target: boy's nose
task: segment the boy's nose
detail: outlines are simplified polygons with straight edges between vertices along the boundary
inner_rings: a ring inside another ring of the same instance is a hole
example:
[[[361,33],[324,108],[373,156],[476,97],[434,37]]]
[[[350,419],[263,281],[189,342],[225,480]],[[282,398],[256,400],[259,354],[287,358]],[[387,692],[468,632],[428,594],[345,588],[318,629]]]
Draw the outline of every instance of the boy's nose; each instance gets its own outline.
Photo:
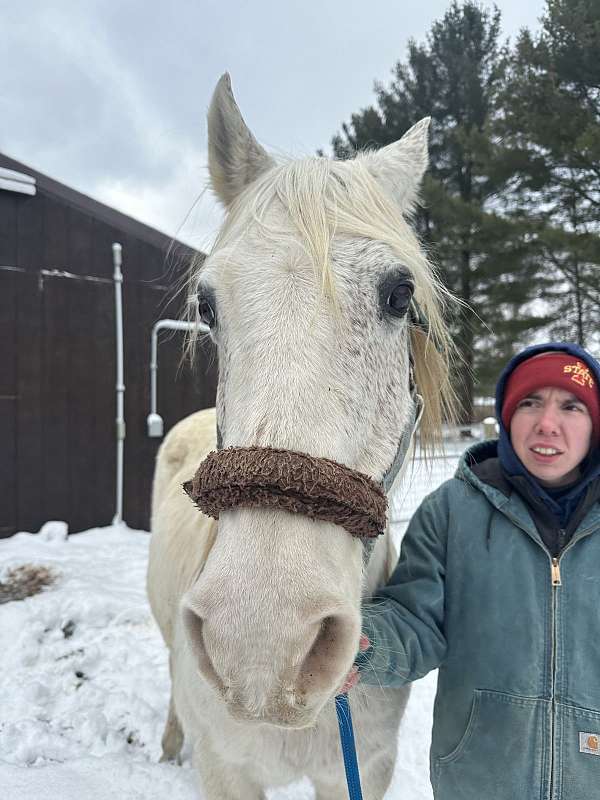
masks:
[[[543,409],[537,423],[537,430],[541,433],[549,435],[558,433],[560,425],[557,413],[554,408],[548,407]]]

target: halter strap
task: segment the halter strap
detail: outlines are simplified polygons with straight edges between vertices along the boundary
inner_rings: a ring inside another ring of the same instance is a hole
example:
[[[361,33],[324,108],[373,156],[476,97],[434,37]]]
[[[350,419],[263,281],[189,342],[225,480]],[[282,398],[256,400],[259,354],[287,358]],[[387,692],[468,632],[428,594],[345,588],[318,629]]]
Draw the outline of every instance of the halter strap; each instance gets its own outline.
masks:
[[[402,471],[405,464],[407,455],[412,445],[415,433],[417,429],[423,413],[424,405],[422,397],[414,389],[412,395],[413,405],[410,417],[405,429],[400,438],[396,454],[390,466],[384,475],[382,481],[383,490],[387,496],[390,494],[397,477]]]

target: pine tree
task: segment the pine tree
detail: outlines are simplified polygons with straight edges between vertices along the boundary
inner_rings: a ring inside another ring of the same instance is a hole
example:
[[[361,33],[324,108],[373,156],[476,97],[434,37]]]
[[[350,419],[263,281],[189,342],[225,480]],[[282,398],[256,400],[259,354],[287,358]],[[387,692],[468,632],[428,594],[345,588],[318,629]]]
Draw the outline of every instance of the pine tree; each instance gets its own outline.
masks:
[[[506,215],[500,200],[511,171],[494,167],[501,145],[494,140],[493,126],[508,55],[500,43],[500,11],[490,13],[469,0],[461,5],[454,1],[442,19],[434,23],[424,44],[409,43],[407,63],[397,63],[390,88],[376,84],[377,104],[354,115],[332,142],[337,157],[348,157],[361,148],[382,146],[397,139],[420,118],[431,115],[430,169],[423,186],[423,206],[417,217],[419,230],[433,256],[449,289],[468,304],[450,320],[463,361],[456,387],[463,407],[464,421],[471,419],[474,389],[474,374],[486,381],[479,390],[488,392],[508,345],[545,320],[530,306],[536,290],[534,275],[537,262],[531,256],[530,222],[524,215]]]
[[[519,37],[509,65],[509,79],[501,98],[504,113],[499,121],[498,130],[505,143],[508,169],[513,171],[510,202],[533,222],[535,241],[547,280],[540,288],[540,299],[546,303],[550,317],[548,332],[552,337],[576,341],[587,347],[599,349],[600,307],[600,36],[600,3],[596,0],[548,0],[542,29],[536,37],[525,31]]]

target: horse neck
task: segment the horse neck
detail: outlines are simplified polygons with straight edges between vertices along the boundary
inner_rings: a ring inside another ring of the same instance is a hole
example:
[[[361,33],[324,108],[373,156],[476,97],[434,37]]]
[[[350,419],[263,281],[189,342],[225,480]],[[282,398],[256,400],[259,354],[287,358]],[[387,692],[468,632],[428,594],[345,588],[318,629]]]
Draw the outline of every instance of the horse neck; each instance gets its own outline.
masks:
[[[365,572],[363,584],[363,596],[368,597],[372,596],[375,592],[377,588],[383,585],[387,582],[390,562],[395,561],[395,550],[391,538],[391,532],[388,528],[383,536],[378,537],[372,552]]]

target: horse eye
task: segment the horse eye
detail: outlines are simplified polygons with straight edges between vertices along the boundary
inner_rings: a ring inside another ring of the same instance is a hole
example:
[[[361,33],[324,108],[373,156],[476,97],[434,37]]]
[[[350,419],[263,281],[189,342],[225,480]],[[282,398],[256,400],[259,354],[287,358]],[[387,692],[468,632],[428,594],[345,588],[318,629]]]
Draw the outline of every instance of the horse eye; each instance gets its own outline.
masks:
[[[207,297],[200,295],[198,298],[198,310],[201,322],[213,329],[216,323],[216,314],[210,301]]]
[[[411,283],[403,282],[396,285],[391,292],[387,300],[387,310],[392,314],[396,316],[404,316],[408,309],[415,289]]]

